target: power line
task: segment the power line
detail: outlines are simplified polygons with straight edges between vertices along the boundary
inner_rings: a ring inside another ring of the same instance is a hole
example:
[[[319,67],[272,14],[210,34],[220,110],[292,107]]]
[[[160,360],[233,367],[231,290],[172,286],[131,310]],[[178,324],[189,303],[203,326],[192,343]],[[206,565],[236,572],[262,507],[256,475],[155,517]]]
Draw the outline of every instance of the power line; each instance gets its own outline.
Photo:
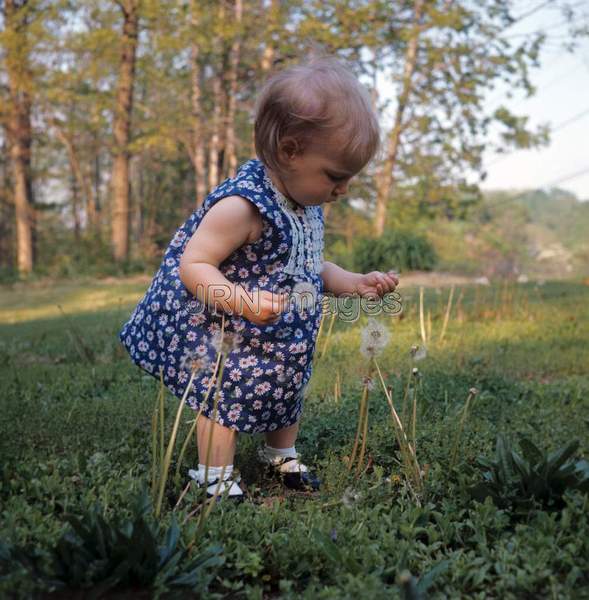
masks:
[[[587,66],[580,62],[570,70],[560,74],[553,78],[547,83],[544,85],[540,86],[539,90],[545,91],[547,89],[551,87],[556,83],[561,81],[572,74],[576,72],[583,67]],[[528,98],[524,98],[513,107],[518,106],[522,104]]]
[[[589,115],[589,108],[585,109],[585,110],[562,122],[551,131],[552,134],[563,129],[573,123],[588,115]],[[492,166],[512,156],[512,154],[510,153],[499,157],[492,161],[487,164],[487,168],[488,167]]]
[[[508,26],[510,27],[514,24],[520,22],[525,19],[546,7],[554,4],[554,0],[548,0],[541,3],[527,12],[515,18],[515,20]],[[579,6],[586,4],[586,0],[580,0],[568,8],[573,9]]]
[[[574,173],[569,174],[552,181],[541,186],[542,188],[551,187],[556,185],[576,178],[589,173],[589,166],[581,170]]]
[[[571,69],[554,77],[547,83],[539,86],[535,91],[533,95],[529,97],[525,97],[521,99],[511,106],[513,108],[518,107],[526,101],[532,98],[537,96],[539,92],[542,92],[551,87],[556,83],[561,81],[572,74],[576,72],[581,68],[587,66],[582,63],[579,63]],[[495,98],[499,100],[499,95],[496,95],[490,103],[490,104],[494,104]]]
[[[534,14],[540,10],[553,3],[553,0],[548,0],[541,3],[532,9],[516,18],[510,23],[510,27]]]
[[[553,133],[554,132],[558,131],[564,128],[582,118],[588,114],[589,114],[589,108],[587,109],[586,109],[580,113],[561,123],[560,125],[553,129]]]
[[[527,32],[512,34],[504,37],[504,39],[512,39],[518,37],[525,37],[545,33],[559,28],[563,26],[571,23],[571,20],[567,19],[559,23],[555,24],[548,27],[541,27],[536,30]],[[551,35],[547,37],[552,37]]]
[[[501,200],[489,204],[489,208],[495,208],[511,202],[516,201],[537,190],[553,187],[559,184],[576,178],[589,173],[589,167],[585,167],[584,169],[567,175],[547,183],[541,185],[535,188],[532,188]]]

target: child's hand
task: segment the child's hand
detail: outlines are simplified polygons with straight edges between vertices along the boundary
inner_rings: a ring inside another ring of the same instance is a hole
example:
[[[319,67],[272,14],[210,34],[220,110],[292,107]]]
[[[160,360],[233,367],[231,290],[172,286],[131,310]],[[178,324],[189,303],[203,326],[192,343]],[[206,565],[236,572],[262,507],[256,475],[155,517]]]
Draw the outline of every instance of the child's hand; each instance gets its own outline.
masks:
[[[360,277],[356,286],[356,291],[360,296],[372,299],[376,299],[383,296],[388,293],[394,291],[399,282],[398,275],[395,271],[384,272],[374,271],[369,273],[365,274]]]
[[[253,302],[248,298],[244,299],[242,316],[246,318],[250,321],[258,325],[270,325],[278,321],[282,312],[289,308],[289,295],[285,293],[281,294],[274,293],[266,290],[256,290],[253,294]]]

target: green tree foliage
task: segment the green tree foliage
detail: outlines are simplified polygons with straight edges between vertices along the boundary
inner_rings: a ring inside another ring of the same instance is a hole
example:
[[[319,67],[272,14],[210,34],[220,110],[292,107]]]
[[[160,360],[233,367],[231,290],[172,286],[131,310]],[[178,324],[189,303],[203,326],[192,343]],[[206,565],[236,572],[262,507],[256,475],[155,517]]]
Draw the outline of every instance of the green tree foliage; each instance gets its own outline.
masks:
[[[127,150],[130,155],[130,216],[131,260],[154,260],[173,231],[196,206],[195,189],[210,189],[212,168],[218,169],[220,180],[231,174],[228,166],[252,158],[252,108],[258,89],[271,70],[284,66],[318,50],[345,58],[372,93],[378,112],[399,110],[376,96],[376,72],[388,78],[400,95],[403,86],[409,41],[417,35],[414,69],[407,88],[394,159],[389,162],[393,185],[386,194],[387,222],[391,228],[407,227],[422,219],[464,219],[481,198],[473,177],[482,174],[481,153],[490,140],[491,127],[501,127],[501,147],[529,147],[546,142],[546,129],[531,131],[524,116],[512,114],[504,102],[490,114],[484,113],[484,100],[500,82],[533,93],[529,71],[539,64],[544,37],[541,33],[510,39],[510,26],[518,20],[513,1],[499,0],[477,3],[424,0],[416,23],[414,2],[373,0],[321,1],[244,0],[241,20],[234,17],[234,1],[141,0],[131,135]],[[28,0],[32,81],[33,131],[32,182],[37,206],[37,242],[41,247],[61,227],[61,255],[75,256],[74,249],[96,242],[101,249],[110,237],[112,191],[110,186],[113,163],[113,123],[118,70],[121,48],[121,10],[115,1],[93,0],[81,3]],[[341,255],[350,251],[350,236],[369,235],[369,224],[374,218],[382,167],[391,143],[385,127],[383,154],[355,181],[349,201],[332,208],[328,241]],[[6,74],[0,70],[0,98],[6,107]],[[12,183],[9,169],[3,179],[10,200]],[[6,54],[7,38],[0,30],[0,53]],[[237,80],[237,94],[231,94],[233,63]],[[199,93],[200,115],[196,118],[195,90]],[[197,150],[206,158],[199,173]],[[37,264],[36,269],[51,270],[47,264]],[[7,158],[8,144],[0,145]],[[12,229],[5,239],[15,239]]]

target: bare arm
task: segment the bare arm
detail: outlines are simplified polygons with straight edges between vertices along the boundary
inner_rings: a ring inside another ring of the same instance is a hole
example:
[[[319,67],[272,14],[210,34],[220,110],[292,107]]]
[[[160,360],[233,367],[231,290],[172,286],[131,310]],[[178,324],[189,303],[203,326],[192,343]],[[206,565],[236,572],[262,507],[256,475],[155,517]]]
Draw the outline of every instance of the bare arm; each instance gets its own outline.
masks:
[[[206,214],[186,246],[180,260],[179,275],[187,289],[208,306],[212,308],[216,306],[227,312],[242,314],[254,322],[262,324],[276,320],[276,310],[272,311],[265,300],[273,296],[270,292],[262,292],[254,310],[247,310],[247,295],[241,286],[228,280],[217,267],[238,248],[259,238],[262,230],[262,221],[260,213],[252,203],[239,196],[229,196],[218,201]]]
[[[350,272],[329,261],[323,262],[323,269],[320,276],[323,280],[325,292],[338,296],[345,294],[353,294],[357,293],[356,287],[361,275],[357,273]]]
[[[231,282],[219,270],[219,265],[238,248],[249,242],[261,217],[253,204],[241,196],[229,196],[218,201],[206,214],[186,246],[180,260],[180,278],[187,289],[208,306],[214,308],[214,298],[224,298],[227,302],[219,304],[224,310],[235,310],[239,285]]]
[[[375,271],[365,274],[356,273],[348,271],[331,262],[325,261],[321,275],[324,285],[324,289],[326,293],[330,293],[336,296],[345,295],[353,295],[357,294],[363,297],[375,298],[383,295],[391,291],[394,291],[399,282],[398,275],[395,271],[381,272]]]

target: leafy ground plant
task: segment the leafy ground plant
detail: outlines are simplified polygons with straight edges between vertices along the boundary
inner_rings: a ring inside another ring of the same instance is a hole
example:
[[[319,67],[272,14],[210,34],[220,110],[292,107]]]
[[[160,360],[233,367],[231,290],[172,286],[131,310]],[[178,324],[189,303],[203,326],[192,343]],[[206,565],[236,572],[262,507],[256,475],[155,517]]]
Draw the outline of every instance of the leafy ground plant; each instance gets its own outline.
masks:
[[[573,440],[569,444],[549,453],[542,452],[531,440],[522,435],[520,441],[523,457],[513,448],[503,434],[499,434],[496,440],[495,455],[494,459],[479,457],[475,460],[475,465],[483,470],[483,481],[475,485],[469,490],[472,497],[482,503],[489,496],[499,508],[510,509],[517,515],[527,515],[529,510],[534,507],[535,502],[541,504],[544,509],[559,509],[563,507],[562,497],[567,489],[577,489],[583,492],[589,492],[589,463],[583,459],[575,460],[571,458],[579,447],[579,440]]]
[[[144,517],[160,552],[175,517],[180,531],[174,555],[150,584],[117,584],[104,593],[109,597],[200,596],[187,585],[175,590],[169,582],[189,572],[191,560],[207,560],[207,550],[222,544],[223,565],[203,567],[198,581],[206,598],[368,598],[376,600],[402,597],[408,585],[432,598],[584,598],[589,587],[589,494],[567,487],[561,510],[534,510],[514,525],[512,511],[498,509],[489,497],[484,503],[474,502],[466,491],[484,478],[472,466],[477,456],[492,456],[499,431],[514,440],[520,431],[541,448],[557,449],[575,439],[581,440],[575,458],[588,457],[589,349],[584,328],[589,316],[589,286],[577,282],[548,282],[542,286],[514,284],[510,301],[495,285],[457,289],[450,309],[447,290],[403,288],[403,317],[390,324],[391,339],[377,360],[387,388],[394,390],[394,405],[408,440],[427,473],[426,497],[419,508],[407,485],[396,434],[391,430],[392,415],[377,373],[369,396],[368,427],[361,476],[352,482],[344,456],[350,452],[357,427],[359,401],[369,361],[358,360],[363,324],[335,318],[328,347],[314,369],[297,447],[323,478],[321,493],[305,497],[285,494],[280,485],[267,485],[257,463],[257,436],[239,440],[236,459],[252,500],[233,506],[216,505],[199,533],[199,513],[191,514],[202,494],[187,493],[182,504],[172,509],[184,486],[182,474],[195,462],[194,413],[182,411],[157,530],[153,514]],[[112,527],[135,522],[136,512],[130,508],[138,490],[157,481],[174,428],[178,399],[167,392],[152,432],[154,378],[136,368],[124,355],[116,334],[144,290],[144,283],[104,281],[12,290],[0,289],[0,378],[2,385],[0,420],[0,531],[0,598],[34,598],[57,583],[52,557],[66,526],[80,549],[85,547],[64,515],[75,514],[84,526],[89,526],[88,507],[100,502],[102,519]],[[60,598],[91,597],[101,586],[94,571],[91,584],[68,584],[55,594]],[[96,358],[90,365],[66,330],[74,323]],[[36,585],[28,561],[50,580]],[[464,401],[473,385],[479,392],[468,405]],[[437,340],[447,314],[447,328],[441,344]],[[324,323],[319,352],[323,346],[330,322]],[[416,579],[412,584],[400,577],[405,570]],[[151,464],[149,448],[155,445],[156,464]],[[65,307],[67,322],[55,304]],[[427,353],[421,330],[422,313]]]
[[[37,583],[39,587],[49,591],[68,589],[92,588],[91,597],[98,597],[115,588],[126,588],[132,586],[152,589],[156,597],[169,590],[182,588],[200,593],[206,592],[214,574],[214,568],[223,564],[222,548],[216,544],[197,552],[190,553],[181,540],[179,527],[173,514],[170,526],[165,530],[149,518],[153,508],[146,488],[135,500],[130,518],[113,517],[110,521],[106,519],[101,506],[97,503],[80,515],[66,515],[65,519],[70,526],[46,555],[35,548],[20,548],[4,544],[0,548],[0,574],[8,574],[12,569],[24,568]]]

